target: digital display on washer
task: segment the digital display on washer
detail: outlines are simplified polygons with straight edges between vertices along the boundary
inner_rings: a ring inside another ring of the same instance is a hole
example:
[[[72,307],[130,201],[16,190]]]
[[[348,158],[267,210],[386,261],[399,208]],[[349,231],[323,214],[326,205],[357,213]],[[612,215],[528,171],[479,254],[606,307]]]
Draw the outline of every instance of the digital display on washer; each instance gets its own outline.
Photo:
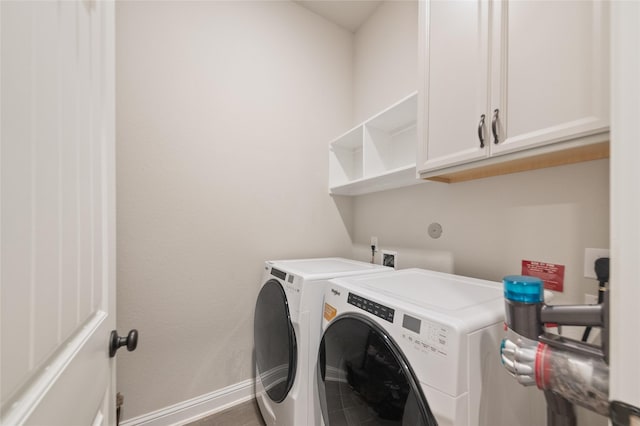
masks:
[[[375,315],[389,322],[393,323],[394,315],[395,311],[393,309],[367,299],[357,295],[350,292],[348,295],[348,303],[366,311]]]
[[[286,272],[281,271],[275,268],[272,268],[271,271],[271,275],[283,280],[286,278]]]
[[[421,320],[410,316],[405,314],[403,316],[403,320],[402,327],[419,334],[420,332]]]

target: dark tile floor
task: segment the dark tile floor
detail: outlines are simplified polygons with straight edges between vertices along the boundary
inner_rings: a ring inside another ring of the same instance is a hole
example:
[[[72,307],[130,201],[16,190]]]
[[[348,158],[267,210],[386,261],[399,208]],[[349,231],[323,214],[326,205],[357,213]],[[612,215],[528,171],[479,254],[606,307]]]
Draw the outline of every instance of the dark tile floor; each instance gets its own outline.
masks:
[[[256,401],[253,399],[251,400],[210,416],[185,425],[186,426],[266,426],[262,418]]]

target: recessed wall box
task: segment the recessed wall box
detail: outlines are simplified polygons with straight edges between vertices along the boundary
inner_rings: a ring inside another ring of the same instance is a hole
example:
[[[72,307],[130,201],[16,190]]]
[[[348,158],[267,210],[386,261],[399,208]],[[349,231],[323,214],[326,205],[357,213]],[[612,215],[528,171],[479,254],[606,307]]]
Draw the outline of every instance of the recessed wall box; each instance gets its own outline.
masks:
[[[397,251],[381,250],[381,255],[380,259],[381,265],[385,266],[392,267],[395,269],[398,269],[397,262]]]

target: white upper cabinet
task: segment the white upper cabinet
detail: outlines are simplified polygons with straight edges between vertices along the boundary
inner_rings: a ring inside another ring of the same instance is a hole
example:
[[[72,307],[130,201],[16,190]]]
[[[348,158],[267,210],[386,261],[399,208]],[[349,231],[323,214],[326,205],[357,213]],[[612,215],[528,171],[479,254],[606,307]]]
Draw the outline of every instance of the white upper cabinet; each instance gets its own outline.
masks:
[[[419,142],[417,168],[422,177],[438,176],[439,171],[447,172],[553,153],[558,161],[557,151],[608,141],[608,69],[609,63],[608,40],[608,3],[599,1],[523,1],[420,2],[420,30],[421,84],[419,92]],[[559,163],[590,159],[594,153],[582,154],[572,152],[572,159],[562,159]]]
[[[499,108],[499,143],[491,148],[494,153],[503,153],[608,131],[609,122],[608,87],[609,52],[608,25],[608,3],[601,1],[513,1],[495,3],[493,12],[494,26],[492,69],[492,89],[491,112]]]
[[[488,153],[484,146],[488,143],[485,129],[482,134],[485,143],[480,142],[477,129],[482,117],[488,111],[488,3],[479,1],[437,2],[420,2],[420,69],[424,71],[419,94],[419,116],[421,122],[419,132],[425,139],[418,149],[418,169],[424,170],[468,162],[485,157]]]

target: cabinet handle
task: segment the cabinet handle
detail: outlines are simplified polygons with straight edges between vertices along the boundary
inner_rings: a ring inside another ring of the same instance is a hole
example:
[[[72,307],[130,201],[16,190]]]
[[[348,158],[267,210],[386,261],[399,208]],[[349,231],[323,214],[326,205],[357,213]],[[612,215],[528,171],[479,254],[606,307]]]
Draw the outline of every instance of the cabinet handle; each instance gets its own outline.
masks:
[[[485,114],[482,114],[481,117],[480,121],[478,125],[478,135],[480,142],[480,147],[484,149],[484,132],[485,118]]]
[[[499,112],[499,109],[495,109],[493,113],[492,124],[492,132],[494,139],[494,144],[498,144],[499,140],[497,132],[497,124]]]

